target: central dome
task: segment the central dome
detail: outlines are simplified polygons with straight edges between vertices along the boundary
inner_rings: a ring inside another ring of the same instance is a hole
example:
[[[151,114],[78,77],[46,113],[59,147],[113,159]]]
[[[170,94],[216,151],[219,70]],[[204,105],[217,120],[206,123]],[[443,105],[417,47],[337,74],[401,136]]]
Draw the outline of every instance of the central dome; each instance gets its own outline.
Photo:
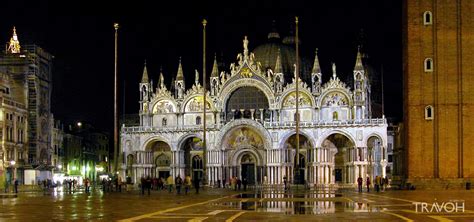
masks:
[[[258,46],[252,51],[255,55],[256,60],[259,61],[264,69],[270,68],[275,71],[275,67],[278,54],[278,50],[280,52],[282,67],[286,82],[290,82],[293,77],[294,73],[294,64],[296,64],[296,51],[293,44],[284,44],[287,42],[290,43],[293,41],[284,41],[285,43],[282,43],[281,39],[279,34],[275,32],[268,33],[268,42]],[[311,65],[307,59],[303,58],[300,53],[299,61],[300,67],[300,78],[303,80],[310,80]],[[285,37],[286,39],[295,37]]]

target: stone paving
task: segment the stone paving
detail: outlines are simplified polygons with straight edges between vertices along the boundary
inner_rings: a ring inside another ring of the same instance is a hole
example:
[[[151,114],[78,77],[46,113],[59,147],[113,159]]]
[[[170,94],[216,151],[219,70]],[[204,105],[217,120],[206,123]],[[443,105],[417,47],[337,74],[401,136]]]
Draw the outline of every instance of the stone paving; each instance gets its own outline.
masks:
[[[358,193],[354,190],[293,190],[285,192],[281,190],[269,190],[262,192],[249,191],[245,192],[209,188],[199,194],[192,192],[187,195],[172,193],[165,191],[152,191],[149,197],[146,193],[143,197],[136,191],[118,193],[116,192],[104,193],[98,189],[94,190],[89,195],[81,191],[72,193],[64,192],[60,189],[50,192],[20,192],[16,198],[3,198],[0,210],[0,221],[36,221],[65,220],[94,221],[98,220],[113,221],[242,221],[396,221],[474,221],[474,190],[417,191],[389,191],[377,193]]]

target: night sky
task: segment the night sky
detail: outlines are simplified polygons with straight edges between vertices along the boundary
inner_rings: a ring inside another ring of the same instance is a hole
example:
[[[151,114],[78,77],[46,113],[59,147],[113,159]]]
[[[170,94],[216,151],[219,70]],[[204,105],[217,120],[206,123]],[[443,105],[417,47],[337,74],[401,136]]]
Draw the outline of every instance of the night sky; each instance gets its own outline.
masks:
[[[149,3],[130,2],[126,5],[112,7],[93,5],[60,5],[46,1],[32,3],[17,1],[8,2],[0,14],[0,42],[7,42],[11,36],[12,27],[16,26],[20,44],[35,43],[55,56],[54,62],[52,108],[55,118],[65,122],[78,121],[90,122],[100,129],[109,130],[113,128],[114,36],[113,22],[120,23],[119,37],[120,114],[125,100],[125,113],[138,113],[138,84],[142,75],[144,60],[146,59],[149,74],[156,86],[161,65],[168,88],[172,78],[175,77],[180,55],[182,59],[187,88],[194,82],[194,69],[198,69],[202,76],[202,19],[206,18],[208,22],[207,28],[208,76],[210,75],[214,53],[227,65],[235,61],[236,55],[242,51],[242,40],[244,35],[248,36],[250,50],[265,42],[275,19],[278,31],[282,37],[288,35],[295,14],[299,16],[300,22],[301,55],[313,60],[315,48],[319,48],[319,56],[324,82],[332,75],[330,62],[336,62],[338,74],[341,80],[346,80],[346,75],[352,75],[357,49],[359,32],[363,28],[365,35],[365,48],[375,69],[379,71],[382,64],[384,68],[385,96],[385,113],[387,117],[393,117],[402,120],[401,2],[396,0],[366,1],[288,1],[263,1],[259,3],[240,1],[233,1],[228,5],[221,5],[197,2],[189,3],[176,1],[175,5],[155,6]]]

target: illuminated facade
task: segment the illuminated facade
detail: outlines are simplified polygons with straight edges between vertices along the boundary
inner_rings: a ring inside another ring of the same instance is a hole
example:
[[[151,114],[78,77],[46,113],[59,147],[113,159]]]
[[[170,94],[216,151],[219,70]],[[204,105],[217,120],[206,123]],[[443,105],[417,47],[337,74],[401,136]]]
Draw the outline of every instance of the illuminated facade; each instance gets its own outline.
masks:
[[[332,77],[324,85],[317,53],[312,68],[307,73],[303,67],[301,76],[308,77],[309,81],[299,81],[299,101],[295,97],[294,67],[291,62],[283,62],[281,58],[287,58],[288,54],[284,55],[282,47],[278,47],[275,54],[264,56],[259,53],[249,52],[248,46],[249,42],[246,36],[243,42],[243,52],[238,54],[236,63],[231,64],[228,71],[218,71],[217,61],[215,59],[209,82],[210,86],[208,90],[204,90],[199,81],[199,73],[195,71],[195,82],[190,89],[186,89],[180,60],[173,91],[168,90],[164,83],[164,76],[161,72],[158,86],[154,90],[145,66],[139,87],[140,97],[140,126],[122,126],[120,146],[122,154],[121,174],[132,178],[133,182],[138,182],[142,176],[160,177],[189,175],[194,178],[203,176],[203,168],[206,167],[206,180],[212,185],[224,180],[229,183],[229,177],[247,178],[250,184],[283,184],[283,177],[287,177],[288,181],[316,185],[328,185],[353,186],[359,176],[385,176],[387,161],[387,126],[385,118],[373,119],[370,113],[370,86],[360,53],[357,54],[353,73],[354,85],[349,87],[338,78],[335,64],[332,64]],[[300,151],[296,155],[295,114],[295,104],[299,102],[300,122]],[[206,140],[207,148],[205,154],[202,147],[203,113],[203,104],[206,104]],[[263,65],[259,58],[269,61],[269,58],[276,58],[275,62]],[[299,170],[301,177],[294,180],[295,167]],[[203,102],[203,93],[206,93],[207,100]],[[296,166],[296,158],[300,160],[300,165]],[[202,163],[205,155],[206,163]]]
[[[28,132],[28,143],[27,148],[28,150],[26,159],[28,164],[34,167],[41,165],[44,168],[51,168],[52,164],[52,154],[53,152],[51,144],[51,117],[52,67],[52,62],[53,56],[48,53],[41,48],[35,45],[22,45],[21,47],[15,28],[13,28],[13,35],[7,44],[6,51],[0,55],[0,70],[11,75],[15,81],[15,92],[12,94],[27,107],[28,115],[27,114]]]

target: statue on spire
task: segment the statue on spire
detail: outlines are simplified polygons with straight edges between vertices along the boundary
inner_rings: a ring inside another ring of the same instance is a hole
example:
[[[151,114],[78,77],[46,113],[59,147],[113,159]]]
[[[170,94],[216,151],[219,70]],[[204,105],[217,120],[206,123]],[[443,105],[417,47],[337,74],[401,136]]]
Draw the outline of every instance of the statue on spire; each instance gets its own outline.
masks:
[[[199,73],[196,68],[195,73],[195,83],[197,87],[199,84]]]
[[[7,51],[13,54],[18,53],[20,53],[20,48],[21,48],[17,35],[16,31],[16,27],[13,27],[13,35],[10,40],[9,44],[8,49]]]
[[[164,80],[163,73],[160,73],[160,88],[163,89],[165,88]]]
[[[335,63],[332,63],[332,67],[333,77],[334,81],[336,78],[336,67]]]
[[[249,56],[248,53],[248,46],[249,40],[248,42],[247,36],[245,36],[243,41],[244,53],[244,60],[247,60]]]

